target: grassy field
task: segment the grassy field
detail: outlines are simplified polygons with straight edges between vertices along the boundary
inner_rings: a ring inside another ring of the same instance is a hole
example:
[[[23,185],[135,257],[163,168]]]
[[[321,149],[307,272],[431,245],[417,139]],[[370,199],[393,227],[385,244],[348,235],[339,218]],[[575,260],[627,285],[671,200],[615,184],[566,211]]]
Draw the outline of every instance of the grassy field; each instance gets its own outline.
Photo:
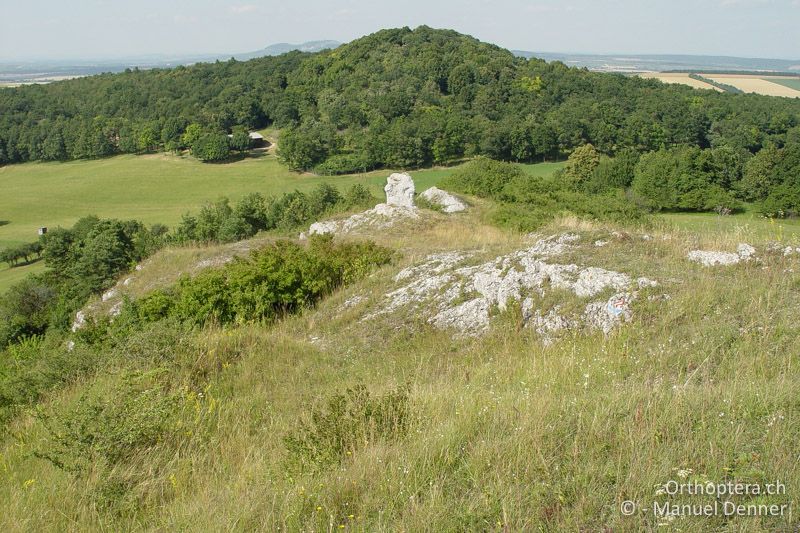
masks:
[[[398,315],[362,320],[379,306],[397,271],[436,251],[469,249],[491,256],[527,246],[524,236],[484,225],[480,206],[455,218],[438,215],[417,227],[381,232],[374,238],[402,253],[396,263],[335,294],[315,308],[270,327],[253,325],[197,330],[181,341],[162,346],[157,340],[166,330],[146,331],[110,354],[99,370],[47,398],[41,411],[64,417],[86,394],[111,402],[119,396],[125,372],[156,372],[166,364],[177,387],[186,376],[204,376],[206,386],[185,391],[175,408],[188,431],[177,441],[160,439],[114,465],[98,463],[90,470],[72,475],[33,455],[52,446],[42,421],[32,413],[20,416],[0,443],[0,526],[9,531],[151,530],[254,531],[790,531],[796,522],[792,516],[663,518],[652,513],[653,501],[704,505],[715,498],[659,495],[656,489],[671,480],[766,483],[779,479],[786,487],[786,496],[734,498],[739,503],[788,503],[799,490],[800,380],[797,345],[800,304],[799,259],[765,255],[763,262],[710,270],[685,260],[691,248],[734,250],[740,235],[647,229],[652,239],[641,239],[641,230],[562,220],[543,230],[547,233],[578,232],[581,249],[567,260],[648,276],[660,282],[652,294],[670,297],[638,300],[632,321],[611,334],[574,332],[547,347],[511,312],[496,315],[490,333],[480,338],[455,337],[427,326],[424,315]],[[408,385],[410,422],[405,435],[356,445],[329,467],[287,472],[288,449],[284,439],[333,395],[360,383],[375,395]],[[162,280],[170,268],[180,270],[206,254],[227,253],[229,245],[201,250],[163,250],[135,274],[142,282]],[[632,517],[619,512],[624,500],[640,506]],[[354,307],[344,306],[355,295],[363,299]],[[602,249],[591,244],[598,238],[609,242]]]
[[[800,91],[800,78],[770,78],[769,81],[788,87],[797,91]]]
[[[705,235],[718,235],[722,234],[739,235],[744,239],[749,238],[764,241],[775,241],[793,243],[800,241],[800,220],[795,219],[787,220],[777,220],[765,218],[749,208],[745,212],[727,216],[721,216],[714,213],[672,213],[662,214],[657,217],[669,227]]]
[[[203,164],[191,158],[164,154],[144,156],[125,155],[101,160],[58,163],[33,163],[0,167],[0,218],[0,247],[36,240],[38,227],[69,227],[82,216],[93,214],[100,216],[140,220],[148,224],[161,223],[174,227],[186,212],[196,212],[203,203],[225,196],[235,200],[248,193],[259,192],[265,195],[273,195],[297,189],[305,192],[321,182],[329,182],[343,189],[355,183],[366,184],[377,197],[383,197],[383,186],[390,169],[357,175],[326,177],[291,172],[272,154],[263,154],[259,156],[224,164]],[[0,268],[0,292],[29,273],[40,271],[42,266],[38,264],[10,269],[4,264]],[[411,172],[419,192],[433,185],[453,170],[442,168]],[[527,173],[545,175],[560,167],[562,162],[525,166]]]

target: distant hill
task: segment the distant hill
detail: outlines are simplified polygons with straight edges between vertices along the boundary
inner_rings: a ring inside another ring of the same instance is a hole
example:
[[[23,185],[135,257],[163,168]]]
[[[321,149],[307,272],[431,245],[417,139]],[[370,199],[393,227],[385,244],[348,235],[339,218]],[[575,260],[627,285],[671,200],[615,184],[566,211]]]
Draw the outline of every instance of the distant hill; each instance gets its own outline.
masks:
[[[238,54],[234,54],[233,57],[238,60],[247,60],[259,57],[272,56],[280,55],[292,51],[297,51],[313,53],[328,49],[335,49],[343,43],[331,40],[321,40],[319,41],[310,41],[299,44],[279,43],[271,45],[263,49],[253,52]]]
[[[591,70],[608,72],[687,71],[721,71],[800,72],[800,60],[789,60],[762,58],[747,58],[727,56],[685,55],[635,55],[627,54],[605,55],[536,52],[513,50],[514,55],[526,58],[536,57],[548,61],[559,61],[569,66],[587,68]]]

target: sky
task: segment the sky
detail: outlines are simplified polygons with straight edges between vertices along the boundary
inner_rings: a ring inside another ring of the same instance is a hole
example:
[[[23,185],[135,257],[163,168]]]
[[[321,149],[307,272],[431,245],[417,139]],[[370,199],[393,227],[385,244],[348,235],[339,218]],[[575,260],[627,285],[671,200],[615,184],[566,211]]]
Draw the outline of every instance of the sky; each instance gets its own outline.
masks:
[[[510,49],[545,52],[613,54],[688,54],[800,59],[800,0],[391,0],[337,0],[333,2],[318,0],[23,0],[0,0],[0,60],[128,58],[154,54],[174,55],[236,53],[254,51],[279,42],[298,43],[313,40],[348,41],[384,28],[426,25],[438,28],[451,28]]]

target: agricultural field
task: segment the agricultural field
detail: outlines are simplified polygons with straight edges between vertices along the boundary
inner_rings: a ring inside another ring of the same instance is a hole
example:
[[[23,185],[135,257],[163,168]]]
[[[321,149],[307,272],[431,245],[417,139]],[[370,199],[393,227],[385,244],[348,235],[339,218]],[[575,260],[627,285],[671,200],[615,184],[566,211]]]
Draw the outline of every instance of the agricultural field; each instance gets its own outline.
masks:
[[[715,82],[732,86],[746,93],[754,93],[769,96],[794,97],[800,97],[800,77],[738,74],[722,74],[700,73],[699,75]],[[640,74],[641,77],[649,79],[657,79],[665,83],[687,85],[694,88],[704,89],[723,90],[706,82],[689,77],[689,73],[671,73],[653,72]]]
[[[708,89],[722,92],[722,90],[704,81],[690,78],[688,73],[669,73],[653,72],[651,73],[644,73],[640,74],[641,77],[649,79],[657,79],[665,83],[674,84],[680,84],[687,85],[694,88],[701,89]]]
[[[800,97],[800,89],[792,88],[792,83],[800,83],[800,78],[772,76],[738,75],[727,74],[701,74],[717,82],[733,86],[741,90],[746,93],[755,93],[770,96],[795,97]],[[780,82],[790,82],[789,86]]]

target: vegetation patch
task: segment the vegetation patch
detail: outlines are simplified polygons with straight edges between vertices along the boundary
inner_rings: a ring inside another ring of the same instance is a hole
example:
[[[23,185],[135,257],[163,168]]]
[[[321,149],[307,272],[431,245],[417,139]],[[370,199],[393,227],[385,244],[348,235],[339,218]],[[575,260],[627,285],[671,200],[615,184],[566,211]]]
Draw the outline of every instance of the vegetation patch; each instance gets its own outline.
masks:
[[[402,387],[381,395],[372,395],[364,384],[360,384],[328,398],[323,405],[313,408],[299,423],[297,429],[284,437],[288,463],[292,469],[309,469],[324,468],[338,463],[364,447],[380,442],[391,442],[402,438],[408,430],[412,415],[408,387]]]

